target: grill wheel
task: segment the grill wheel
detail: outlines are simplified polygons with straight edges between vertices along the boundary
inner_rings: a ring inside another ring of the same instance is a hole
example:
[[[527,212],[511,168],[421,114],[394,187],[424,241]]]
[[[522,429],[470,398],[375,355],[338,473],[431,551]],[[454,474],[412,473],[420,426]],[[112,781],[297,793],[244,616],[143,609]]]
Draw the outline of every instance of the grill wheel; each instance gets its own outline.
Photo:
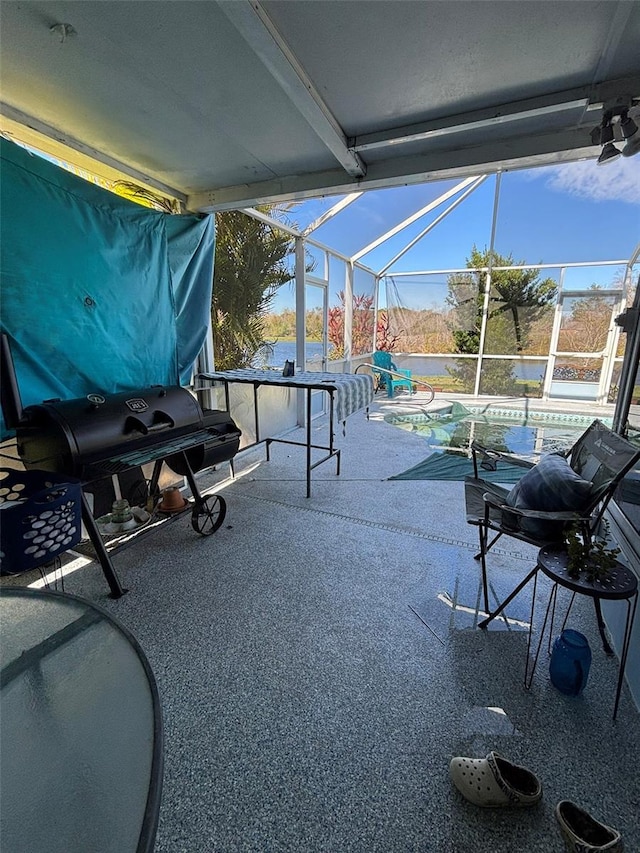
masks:
[[[208,536],[214,533],[222,524],[226,515],[226,503],[224,499],[216,494],[202,499],[202,501],[197,502],[192,512],[191,523],[194,530],[204,536]]]

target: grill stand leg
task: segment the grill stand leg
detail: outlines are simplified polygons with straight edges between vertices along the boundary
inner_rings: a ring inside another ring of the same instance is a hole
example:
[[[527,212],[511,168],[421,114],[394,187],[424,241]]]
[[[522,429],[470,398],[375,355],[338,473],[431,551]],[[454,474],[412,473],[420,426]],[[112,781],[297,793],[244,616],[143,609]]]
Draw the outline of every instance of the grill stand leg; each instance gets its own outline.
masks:
[[[121,597],[128,591],[122,587],[110,557],[107,551],[97,526],[84,492],[82,492],[82,518],[99,561],[104,575],[110,588],[110,593],[109,597],[116,599]]]
[[[183,458],[183,463],[185,467],[185,476],[187,480],[197,508],[200,508],[202,504],[202,498],[200,494],[198,485],[196,481],[195,476],[187,457],[186,453],[183,451],[181,454]]]
[[[163,464],[163,460],[160,459],[155,461],[151,479],[149,485],[149,495],[155,508],[156,503],[160,500],[159,481],[161,471]]]

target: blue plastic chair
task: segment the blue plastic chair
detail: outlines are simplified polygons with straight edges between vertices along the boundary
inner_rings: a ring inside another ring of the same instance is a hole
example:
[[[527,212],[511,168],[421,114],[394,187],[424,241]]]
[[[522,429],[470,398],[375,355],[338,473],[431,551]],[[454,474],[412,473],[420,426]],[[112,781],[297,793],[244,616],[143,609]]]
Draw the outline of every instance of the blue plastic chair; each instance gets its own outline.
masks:
[[[399,369],[393,361],[390,353],[386,351],[374,351],[373,356],[373,363],[375,367],[383,369],[373,371],[377,378],[377,388],[386,387],[388,398],[393,398],[395,388],[404,387],[408,389],[411,394],[413,391],[413,384],[411,371],[407,369]],[[383,371],[393,371],[404,376],[401,377],[397,376],[392,376]]]

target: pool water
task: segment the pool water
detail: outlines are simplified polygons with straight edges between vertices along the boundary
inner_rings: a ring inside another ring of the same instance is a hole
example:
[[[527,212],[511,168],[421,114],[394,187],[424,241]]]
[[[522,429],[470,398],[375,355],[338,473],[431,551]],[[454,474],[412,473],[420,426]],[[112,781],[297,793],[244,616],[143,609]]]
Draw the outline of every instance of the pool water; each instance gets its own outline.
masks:
[[[503,409],[490,411],[467,408],[455,403],[450,412],[403,415],[389,415],[384,419],[395,426],[422,436],[431,449],[467,451],[470,445],[474,441],[501,452],[513,454],[523,458],[536,458],[541,454],[569,449],[593,421],[595,416],[571,415]],[[600,418],[606,424],[608,419]]]

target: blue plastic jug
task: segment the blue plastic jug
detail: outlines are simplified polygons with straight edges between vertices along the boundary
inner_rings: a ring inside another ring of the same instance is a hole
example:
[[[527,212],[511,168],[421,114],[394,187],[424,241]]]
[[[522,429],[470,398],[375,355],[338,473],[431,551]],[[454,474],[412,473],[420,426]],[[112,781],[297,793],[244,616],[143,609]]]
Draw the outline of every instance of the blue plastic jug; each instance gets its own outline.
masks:
[[[554,641],[549,669],[551,680],[555,687],[563,693],[570,696],[577,696],[581,694],[587,682],[591,663],[591,651],[587,639],[583,634],[571,629],[565,629],[558,638]]]

